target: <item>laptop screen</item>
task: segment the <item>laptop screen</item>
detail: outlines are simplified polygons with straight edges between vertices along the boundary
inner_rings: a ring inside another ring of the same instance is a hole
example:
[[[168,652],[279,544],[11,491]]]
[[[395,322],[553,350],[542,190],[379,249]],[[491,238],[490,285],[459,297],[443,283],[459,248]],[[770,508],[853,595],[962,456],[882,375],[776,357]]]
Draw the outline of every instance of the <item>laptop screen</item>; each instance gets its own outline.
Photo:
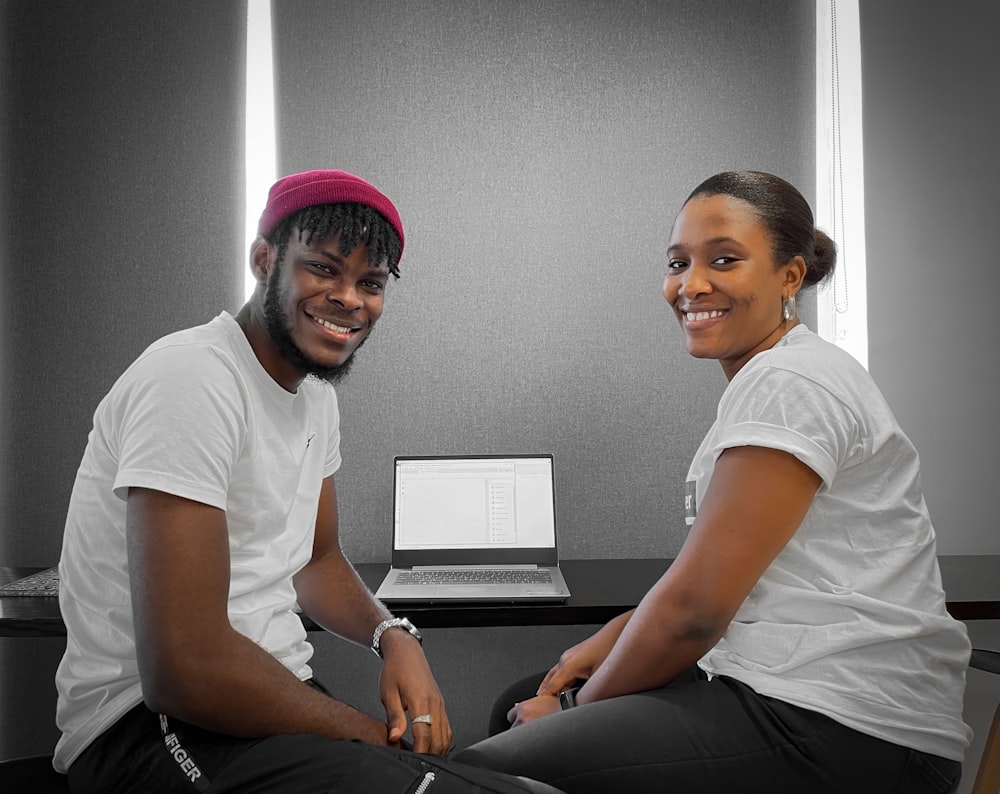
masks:
[[[528,456],[400,457],[395,458],[393,552],[432,554],[452,550],[497,552],[523,550],[555,549],[556,544],[553,460],[549,454]]]

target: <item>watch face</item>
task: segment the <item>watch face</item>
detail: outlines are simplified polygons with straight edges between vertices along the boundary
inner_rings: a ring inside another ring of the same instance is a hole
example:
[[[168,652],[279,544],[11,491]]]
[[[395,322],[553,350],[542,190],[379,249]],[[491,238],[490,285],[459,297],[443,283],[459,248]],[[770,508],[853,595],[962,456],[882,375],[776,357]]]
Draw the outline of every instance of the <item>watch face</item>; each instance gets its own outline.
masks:
[[[413,636],[419,641],[422,641],[422,636],[416,628],[408,619],[404,618],[400,624],[402,628],[403,627]]]

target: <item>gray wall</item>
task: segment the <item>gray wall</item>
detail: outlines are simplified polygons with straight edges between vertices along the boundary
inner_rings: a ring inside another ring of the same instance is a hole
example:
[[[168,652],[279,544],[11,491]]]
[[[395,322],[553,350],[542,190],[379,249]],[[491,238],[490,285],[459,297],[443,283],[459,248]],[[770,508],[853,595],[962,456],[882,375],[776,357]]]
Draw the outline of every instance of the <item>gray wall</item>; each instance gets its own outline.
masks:
[[[335,13],[325,0],[296,0],[275,5],[279,172],[286,173],[320,165],[348,168],[371,179],[397,201],[408,235],[400,282],[390,285],[385,316],[340,392],[344,421],[344,467],[337,476],[345,547],[357,561],[386,561],[390,542],[392,456],[399,453],[553,451],[563,557],[672,557],[684,540],[683,484],[690,458],[711,422],[724,380],[718,363],[691,360],[661,294],[670,224],[685,195],[706,176],[732,166],[776,171],[811,193],[814,181],[814,16],[809,3],[684,0],[662,2],[439,0],[339,3]]]
[[[223,308],[238,308],[242,296],[244,104],[245,3],[237,2],[102,0],[80,3],[63,0],[1,1],[2,65],[0,224],[2,282],[0,354],[4,384],[0,430],[0,563],[47,566],[58,558],[66,505],[97,401],[141,350],[164,333],[207,320]]]
[[[989,0],[972,0],[946,5],[933,0],[861,2],[870,371],[921,454],[926,498],[935,523],[941,553],[1000,553],[1000,537],[996,516],[997,450],[1000,446],[1000,422],[996,417],[998,324],[996,320],[997,274],[996,220],[1000,211],[1000,171],[995,124],[988,120],[997,91],[994,32],[1000,23],[1000,5]]]

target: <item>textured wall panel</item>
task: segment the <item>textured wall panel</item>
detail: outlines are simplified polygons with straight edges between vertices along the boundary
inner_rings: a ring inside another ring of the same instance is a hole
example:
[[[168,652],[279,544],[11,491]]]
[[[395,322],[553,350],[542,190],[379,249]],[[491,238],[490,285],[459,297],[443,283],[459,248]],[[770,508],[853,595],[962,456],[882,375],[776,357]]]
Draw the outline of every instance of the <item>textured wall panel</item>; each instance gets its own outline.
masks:
[[[368,177],[396,200],[408,232],[400,282],[390,285],[385,316],[340,391],[344,422],[344,466],[338,477],[344,545],[357,561],[387,560],[391,514],[391,458],[398,453],[549,451],[555,453],[563,554],[570,557],[656,556],[676,553],[684,536],[682,497],[687,464],[711,419],[724,381],[717,363],[690,360],[660,292],[670,223],[686,193],[707,175],[729,168],[759,168],[780,173],[811,195],[814,178],[814,42],[812,5],[799,2],[502,2],[458,0],[326,3],[321,0],[283,0],[274,8],[280,172],[339,166]]]
[[[1000,171],[995,124],[984,122],[984,108],[995,103],[997,72],[994,35],[1000,21],[1000,4],[980,1],[947,6],[930,0],[861,3],[869,347],[870,371],[921,455],[923,485],[942,554],[1000,554],[995,501],[1000,424],[996,419],[997,349],[1000,338],[996,317],[996,297],[1000,288],[996,250],[996,219],[1000,212]]]
[[[21,565],[49,565],[58,558],[66,506],[96,405],[120,373],[146,345],[167,332],[210,319],[223,308],[238,309],[242,281],[243,241],[243,117],[245,2],[103,0],[84,4],[65,0],[3,3],[2,132],[3,206],[2,335],[4,378],[2,523],[0,562]]]

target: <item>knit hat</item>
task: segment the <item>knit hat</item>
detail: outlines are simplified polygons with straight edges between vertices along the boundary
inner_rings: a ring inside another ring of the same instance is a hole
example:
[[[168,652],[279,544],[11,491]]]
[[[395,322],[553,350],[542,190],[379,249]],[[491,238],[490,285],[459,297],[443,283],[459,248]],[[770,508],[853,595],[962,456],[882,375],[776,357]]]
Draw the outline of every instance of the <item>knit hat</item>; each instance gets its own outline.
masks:
[[[342,170],[313,170],[284,177],[276,182],[269,191],[267,204],[259,221],[258,234],[264,236],[271,232],[279,222],[306,207],[317,205],[343,203],[355,203],[365,205],[377,211],[392,225],[400,239],[400,251],[402,251],[404,236],[401,220],[395,207],[386,196],[365,180]]]

